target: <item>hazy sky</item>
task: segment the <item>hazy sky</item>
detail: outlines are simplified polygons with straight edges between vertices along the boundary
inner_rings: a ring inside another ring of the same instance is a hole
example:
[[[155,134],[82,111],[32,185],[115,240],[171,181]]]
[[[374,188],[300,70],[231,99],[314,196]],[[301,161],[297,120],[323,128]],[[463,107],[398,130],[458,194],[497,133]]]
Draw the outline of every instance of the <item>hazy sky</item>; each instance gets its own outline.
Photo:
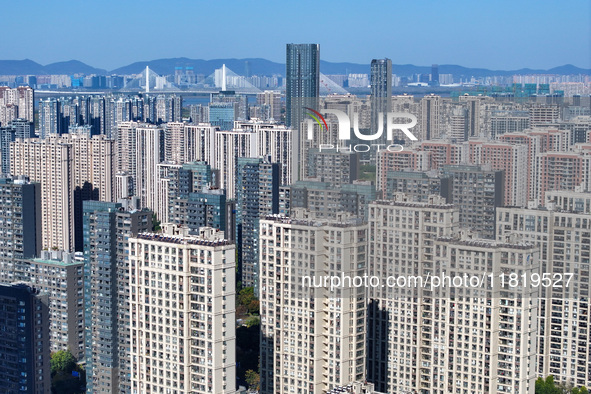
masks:
[[[3,2],[2,7],[2,36],[0,40],[0,59],[32,59],[42,64],[73,59],[110,70],[136,61],[175,57],[200,58],[204,59],[260,57],[279,62],[285,62],[285,43],[320,43],[322,60],[338,62],[342,61],[368,64],[372,58],[390,57],[394,64],[430,65],[436,63],[495,69],[548,68],[569,63],[580,67],[591,68],[591,2],[587,0],[492,0],[446,1],[417,0],[397,1],[318,1],[300,0],[287,3],[282,1],[194,0],[139,1],[117,0],[21,0]]]

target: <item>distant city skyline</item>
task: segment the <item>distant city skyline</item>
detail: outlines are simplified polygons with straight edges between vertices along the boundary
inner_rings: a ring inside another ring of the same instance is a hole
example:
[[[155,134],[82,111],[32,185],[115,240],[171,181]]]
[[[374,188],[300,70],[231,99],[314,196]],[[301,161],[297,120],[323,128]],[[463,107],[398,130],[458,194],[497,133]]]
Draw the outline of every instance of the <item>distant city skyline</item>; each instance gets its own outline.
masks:
[[[175,1],[166,4],[150,0],[139,3],[117,3],[107,0],[97,4],[68,0],[58,3],[35,0],[27,3],[16,2],[4,3],[5,31],[12,32],[0,45],[1,58],[8,60],[31,59],[42,64],[74,59],[93,66],[110,70],[138,61],[166,58],[185,57],[195,59],[236,58],[263,58],[278,62],[284,62],[285,43],[319,43],[322,51],[322,60],[334,62],[368,63],[374,58],[391,58],[394,64],[411,64],[427,66],[436,63],[505,70],[525,68],[546,69],[570,63],[582,68],[591,68],[591,25],[589,21],[590,3],[582,0],[573,0],[560,7],[550,1],[511,2],[503,0],[492,3],[460,1],[451,6],[447,3],[428,2],[416,3],[391,2],[383,4],[372,2],[356,6],[334,1],[313,2],[306,0],[295,3],[245,2],[203,3]]]

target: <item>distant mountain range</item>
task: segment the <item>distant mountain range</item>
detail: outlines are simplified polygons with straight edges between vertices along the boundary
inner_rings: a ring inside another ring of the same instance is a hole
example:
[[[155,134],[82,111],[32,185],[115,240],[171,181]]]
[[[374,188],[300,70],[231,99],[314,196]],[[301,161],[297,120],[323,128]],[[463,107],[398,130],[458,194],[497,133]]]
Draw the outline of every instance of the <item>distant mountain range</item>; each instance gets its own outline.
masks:
[[[240,75],[270,75],[277,74],[284,75],[286,65],[259,58],[235,59],[218,59],[210,60],[179,58],[171,58],[137,62],[109,71],[93,67],[76,60],[53,63],[44,66],[29,59],[21,60],[0,60],[0,75],[11,75],[86,74],[108,75],[115,74],[123,75],[140,73],[147,66],[158,74],[165,75],[174,74],[176,67],[192,67],[195,74],[209,75],[224,64],[231,70]],[[583,69],[569,64],[545,70],[524,68],[517,70],[492,70],[480,68],[469,68],[456,65],[439,65],[439,74],[452,74],[456,77],[465,77],[508,76],[518,74],[556,74],[565,75],[582,74],[591,75],[591,69]],[[321,61],[320,66],[321,72],[329,75],[354,73],[369,74],[369,64],[344,63],[337,63]],[[409,64],[403,65],[393,65],[393,73],[402,76],[407,76],[420,73],[427,74],[431,72],[431,66],[417,66]]]

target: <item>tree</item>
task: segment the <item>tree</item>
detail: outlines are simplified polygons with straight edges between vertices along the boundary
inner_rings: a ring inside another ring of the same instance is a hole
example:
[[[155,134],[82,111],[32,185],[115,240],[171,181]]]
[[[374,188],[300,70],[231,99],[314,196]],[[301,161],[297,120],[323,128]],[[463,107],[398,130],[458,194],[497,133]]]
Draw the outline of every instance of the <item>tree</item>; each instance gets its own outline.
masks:
[[[249,313],[254,314],[259,314],[260,309],[260,305],[258,300],[254,299],[248,305],[248,309]]]
[[[257,316],[251,316],[246,320],[245,325],[249,328],[255,326],[260,325],[260,318]]]
[[[569,381],[570,382],[561,382],[556,385],[560,393],[565,394],[571,394],[575,389],[573,384]]]
[[[160,232],[161,230],[161,223],[157,218],[156,214],[153,214],[152,217],[153,232]]]
[[[258,314],[260,308],[258,299],[254,293],[254,287],[245,287],[239,291],[238,296],[238,305],[246,307],[250,314]]]
[[[53,353],[50,361],[52,374],[59,373],[65,373],[70,374],[76,366],[76,359],[69,350],[60,350],[60,351]]]
[[[572,382],[563,382],[557,383],[554,381],[554,377],[551,375],[545,378],[547,379],[538,378],[535,383],[535,393],[538,394],[589,394],[588,390],[584,386],[579,388],[573,386]]]
[[[51,388],[52,394],[80,394],[84,393],[83,387],[85,386],[86,376],[84,369],[76,364],[76,360],[69,350],[61,350],[51,355],[51,373],[52,371]],[[77,376],[73,376],[73,371],[77,372]]]
[[[249,390],[254,390],[258,391],[260,388],[260,375],[256,372],[253,370],[247,370],[245,374],[245,379],[247,382],[249,386]]]

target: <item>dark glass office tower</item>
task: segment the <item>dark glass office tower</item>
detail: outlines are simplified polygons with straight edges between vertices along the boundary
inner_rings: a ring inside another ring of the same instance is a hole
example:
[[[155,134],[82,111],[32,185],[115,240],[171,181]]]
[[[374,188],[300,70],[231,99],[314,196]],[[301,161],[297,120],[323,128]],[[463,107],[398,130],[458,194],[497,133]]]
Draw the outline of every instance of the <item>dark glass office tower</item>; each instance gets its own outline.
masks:
[[[438,86],[439,84],[439,68],[437,64],[433,64],[432,66],[431,77],[431,85],[434,86]]]
[[[287,44],[286,51],[286,126],[299,130],[301,122],[305,113],[305,108],[317,108],[318,104],[320,75],[319,64],[320,53],[318,44]],[[303,155],[301,143],[302,139],[301,132],[292,133],[293,137],[292,144],[295,153],[292,157],[292,172],[296,180],[300,178],[300,167],[302,164]]]
[[[392,63],[390,59],[373,59],[371,63],[371,134],[375,134],[381,125],[383,131],[381,136],[374,142],[378,144],[386,144],[386,119],[387,113],[391,111],[392,106],[391,102],[392,92]],[[373,150],[372,155],[373,157],[378,150]],[[382,114],[381,118],[378,114]]]

